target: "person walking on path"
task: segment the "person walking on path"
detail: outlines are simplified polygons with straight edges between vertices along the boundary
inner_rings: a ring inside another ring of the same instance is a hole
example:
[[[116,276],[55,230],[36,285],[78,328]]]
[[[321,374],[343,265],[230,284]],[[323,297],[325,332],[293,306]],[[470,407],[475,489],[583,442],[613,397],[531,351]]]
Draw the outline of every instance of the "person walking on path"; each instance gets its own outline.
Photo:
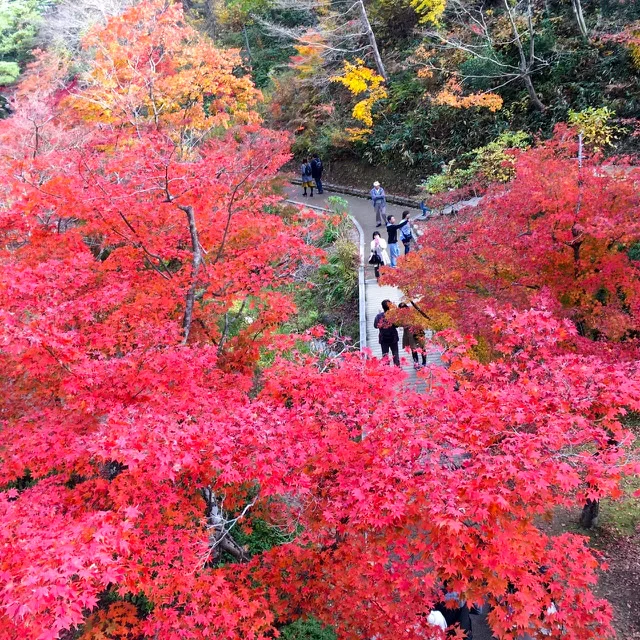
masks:
[[[412,238],[412,232],[410,223],[400,228],[400,238],[402,241],[404,248],[404,255],[407,255],[410,251],[411,242]],[[403,221],[408,220],[409,216],[409,211],[405,210],[402,215]]]
[[[386,223],[386,195],[384,190],[378,181],[375,181],[370,192],[370,196],[372,200],[376,218],[376,227],[379,227]]]
[[[414,369],[419,369],[426,366],[426,353],[425,349],[426,345],[424,334],[424,330],[419,327],[413,326],[409,324],[402,324],[403,329],[402,348],[405,349],[409,348],[411,353],[414,364]],[[409,309],[409,306],[403,302],[397,306],[401,309]],[[422,365],[419,364],[419,352],[421,355],[422,361]]]
[[[444,599],[433,607],[434,611],[439,611],[444,617],[447,624],[447,637],[460,637],[456,632],[454,625],[459,625],[460,629],[464,634],[462,637],[466,640],[473,640],[473,634],[469,608],[465,601],[460,601],[457,593],[453,592],[444,594]],[[447,606],[446,602],[454,602],[456,606],[453,608]]]
[[[313,192],[314,186],[312,180],[312,168],[305,157],[302,162],[301,169],[301,177],[303,189],[303,196],[307,197],[307,187],[311,188],[310,189],[310,196],[313,197]]]
[[[409,224],[410,220],[408,210],[403,213],[403,219],[401,223],[397,224],[394,216],[392,215],[388,216],[388,220],[386,225],[388,236],[388,244],[390,259],[390,266],[394,268],[397,266],[397,259],[400,254],[398,246],[398,230],[402,227]]]
[[[373,234],[373,238],[371,242],[371,252],[368,263],[374,266],[374,272],[376,280],[378,280],[380,276],[379,270],[381,266],[390,266],[390,261],[387,249],[387,243],[381,236],[380,232],[376,231]]]
[[[377,315],[374,321],[374,328],[379,329],[379,343],[381,347],[383,359],[388,359],[389,350],[392,353],[394,365],[400,367],[399,351],[398,347],[399,337],[396,326],[387,319],[386,314],[392,307],[391,301],[387,299],[381,302],[383,311]]]
[[[317,189],[318,194],[323,194],[322,176],[323,170],[323,164],[317,153],[314,153],[310,164],[311,168],[311,175],[315,182]]]

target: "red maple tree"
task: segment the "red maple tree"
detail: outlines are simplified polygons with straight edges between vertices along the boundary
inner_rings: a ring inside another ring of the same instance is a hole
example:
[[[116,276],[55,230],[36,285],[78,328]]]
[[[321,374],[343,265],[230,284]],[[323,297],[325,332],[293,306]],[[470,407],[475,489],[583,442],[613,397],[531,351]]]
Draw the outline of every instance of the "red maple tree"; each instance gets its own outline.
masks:
[[[640,193],[637,188],[640,170],[628,162],[617,160],[604,162],[597,156],[587,158],[581,168],[577,159],[577,142],[566,129],[559,127],[554,139],[529,150],[516,152],[516,177],[510,184],[494,186],[476,209],[469,208],[454,218],[428,224],[420,252],[413,253],[403,264],[404,268],[387,275],[387,281],[399,286],[413,299],[422,299],[421,306],[449,314],[460,329],[477,333],[483,331],[486,317],[484,311],[488,304],[510,305],[525,309],[541,291],[548,291],[554,301],[556,313],[573,321],[581,334],[592,339],[618,340],[634,338],[640,316],[640,279],[633,247],[640,239]]]
[[[629,436],[619,420],[624,409],[640,409],[640,390],[636,363],[608,363],[598,355],[574,355],[563,346],[575,337],[571,323],[558,320],[546,309],[493,314],[497,356],[489,366],[469,358],[470,343],[451,332],[437,337],[450,367],[436,370],[430,394],[398,393],[394,369],[351,354],[320,367],[303,345],[306,336],[285,336],[277,332],[294,308],[286,289],[296,280],[299,265],[318,256],[309,241],[316,218],[279,208],[272,184],[275,171],[287,159],[287,138],[262,128],[250,110],[239,104],[248,88],[230,85],[223,104],[213,98],[184,102],[181,66],[165,70],[154,62],[152,79],[179,96],[165,118],[128,101],[139,87],[134,73],[130,93],[123,78],[107,94],[122,107],[119,116],[87,109],[111,77],[98,72],[101,55],[91,62],[90,51],[103,46],[114,60],[144,60],[139,47],[158,51],[152,24],[159,24],[179,55],[196,35],[185,26],[176,5],[144,3],[92,35],[88,52],[89,76],[100,80],[75,82],[50,57],[37,64],[17,97],[16,115],[0,124],[2,208],[0,209],[0,638],[272,638],[279,625],[309,613],[334,626],[344,638],[439,638],[425,618],[446,588],[475,603],[488,602],[493,630],[502,639],[543,631],[552,639],[604,638],[609,630],[610,611],[590,591],[599,564],[580,536],[550,537],[535,526],[554,506],[616,494],[621,476],[632,471]],[[282,544],[254,554],[235,535],[262,521],[284,533]],[[227,131],[211,129],[211,103],[223,112]],[[128,20],[150,38],[127,38]],[[210,48],[189,47],[188,56]]]

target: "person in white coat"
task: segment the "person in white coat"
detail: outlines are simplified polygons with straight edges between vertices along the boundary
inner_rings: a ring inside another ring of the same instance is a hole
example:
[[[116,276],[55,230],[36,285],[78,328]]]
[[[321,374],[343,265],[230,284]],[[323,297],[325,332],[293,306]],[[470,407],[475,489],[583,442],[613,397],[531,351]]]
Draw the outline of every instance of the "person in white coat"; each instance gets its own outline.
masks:
[[[371,253],[368,263],[374,266],[374,271],[376,279],[378,279],[380,275],[379,270],[380,266],[390,266],[390,258],[387,250],[388,246],[386,240],[383,239],[378,231],[373,232],[373,238],[371,242]]]

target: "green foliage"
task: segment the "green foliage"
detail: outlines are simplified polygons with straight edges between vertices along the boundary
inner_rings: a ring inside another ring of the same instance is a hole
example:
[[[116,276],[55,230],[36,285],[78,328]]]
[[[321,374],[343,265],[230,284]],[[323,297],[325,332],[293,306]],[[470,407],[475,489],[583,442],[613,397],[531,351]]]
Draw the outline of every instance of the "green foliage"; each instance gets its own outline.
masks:
[[[0,85],[6,85],[11,84],[16,81],[20,73],[20,67],[16,62],[12,62],[0,61]]]
[[[307,276],[309,287],[299,288],[295,293],[296,304],[298,311],[295,319],[282,329],[286,332],[302,332],[318,324],[323,324],[330,333],[336,333],[357,341],[359,331],[357,307],[359,251],[350,238],[352,224],[348,217],[342,213],[327,217],[323,234],[317,244],[327,251],[327,260]],[[340,209],[347,203],[341,198],[332,199],[332,207]]]
[[[635,534],[640,524],[640,500],[633,495],[640,490],[640,476],[623,478],[622,484],[624,495],[618,500],[607,500],[603,501],[599,523],[603,527],[612,529],[617,533],[627,536],[631,536]]]
[[[616,128],[610,122],[615,113],[606,106],[599,108],[590,107],[579,112],[569,111],[569,123],[574,126],[577,131],[583,135],[585,144],[598,151],[612,144]]]
[[[327,200],[330,207],[338,216],[343,217],[347,215],[348,209],[348,201],[342,197],[336,196],[328,196]]]
[[[374,0],[369,7],[369,17],[374,25],[379,44],[388,48],[402,46],[412,38],[414,30],[418,22],[418,15],[410,0]]]
[[[18,78],[21,66],[28,61],[29,55],[34,46],[34,41],[42,18],[42,14],[49,4],[46,0],[0,0],[0,85],[12,84]]]
[[[250,527],[240,522],[232,531],[233,538],[239,545],[246,548],[253,556],[267,551],[276,546],[291,542],[292,536],[288,535],[279,528],[271,525],[264,520],[259,518],[255,518],[251,520]]]
[[[244,59],[255,83],[261,89],[269,87],[274,71],[286,68],[290,57],[296,53],[291,42],[268,34],[256,18],[281,25],[286,28],[309,26],[312,21],[308,12],[303,10],[275,8],[270,0],[225,0],[224,5],[218,12],[218,27],[216,38],[221,46],[242,49]]]
[[[346,238],[351,224],[346,214],[348,203],[342,198],[335,196],[331,196],[328,200],[330,205],[333,203],[335,214],[327,216],[325,221],[323,233],[319,241],[319,246],[326,249],[329,248],[337,242],[339,238]]]
[[[628,256],[630,260],[636,261],[640,261],[640,242],[636,242],[630,246],[627,251]]]
[[[504,151],[516,148],[525,149],[530,143],[530,138],[528,134],[522,131],[511,132],[507,130],[495,140],[487,145],[476,149],[462,156],[459,161],[453,160],[444,166],[441,173],[429,177],[420,187],[429,194],[434,194],[450,189],[457,189],[475,182],[482,184],[510,181],[514,174],[513,164],[515,160]]]
[[[581,113],[608,126],[614,125],[601,119],[603,108],[620,119],[637,119],[640,108],[640,78],[628,47],[612,41],[586,41],[579,35],[570,2],[551,2],[535,15],[535,54],[546,63],[538,66],[531,79],[546,108],[543,112],[533,109],[523,81],[504,76],[505,69],[520,65],[518,52],[512,41],[511,29],[501,3],[488,3],[484,11],[485,22],[493,38],[493,49],[478,35],[474,48],[481,57],[428,44],[434,39],[420,42],[416,27],[419,17],[416,7],[421,4],[427,11],[440,3],[405,0],[371,0],[365,4],[376,36],[391,75],[386,87],[389,96],[376,102],[372,130],[365,140],[350,140],[346,133],[353,104],[346,91],[326,90],[326,79],[343,61],[338,56],[331,67],[309,84],[300,83],[289,66],[283,74],[275,62],[278,52],[265,54],[268,72],[262,73],[254,59],[254,77],[267,84],[267,92],[275,96],[276,112],[269,115],[274,126],[297,132],[293,151],[300,156],[316,149],[328,160],[347,156],[415,175],[416,182],[448,165],[453,158],[455,178],[440,175],[433,178],[433,191],[467,182],[475,177],[473,169],[464,176],[478,149],[490,145],[504,130],[519,131],[544,139],[551,136],[555,125]],[[463,110],[432,101],[450,78],[455,78],[463,94],[494,92],[503,100],[502,110],[492,113],[474,106]],[[602,13],[601,32],[617,33],[640,16],[640,3],[604,1],[597,11]],[[610,136],[611,130],[604,129],[600,138],[593,138],[594,144],[607,152],[634,153],[640,149],[640,136]],[[460,23],[455,11],[445,11],[440,17],[441,33],[473,41],[474,36]],[[288,27],[307,27],[321,16],[308,10],[289,14]],[[597,24],[595,3],[583,2],[588,27]],[[488,179],[492,177],[491,157],[481,171]],[[529,44],[525,29],[521,29],[526,50]],[[424,71],[430,63],[432,72],[419,74],[417,68]],[[284,42],[274,42],[274,48],[282,50]],[[421,59],[418,50],[429,55]],[[240,37],[235,45],[244,46]]]
[[[154,611],[154,605],[152,601],[148,599],[144,593],[140,592],[139,594],[127,594],[124,599],[134,605],[138,612],[138,616],[142,619],[146,618]]]
[[[337,640],[337,635],[331,627],[325,627],[316,618],[311,617],[307,618],[301,618],[292,623],[285,626],[280,629],[281,637],[284,640]]]
[[[21,477],[0,487],[0,490],[5,491],[11,489],[15,489],[20,492],[32,487],[37,484],[38,480],[33,478],[30,471],[26,470],[25,474]]]
[[[356,246],[349,240],[345,238],[339,238],[332,253],[328,257],[327,262],[319,268],[319,277],[318,288],[323,298],[329,306],[339,305],[354,299],[358,286],[358,251]]]

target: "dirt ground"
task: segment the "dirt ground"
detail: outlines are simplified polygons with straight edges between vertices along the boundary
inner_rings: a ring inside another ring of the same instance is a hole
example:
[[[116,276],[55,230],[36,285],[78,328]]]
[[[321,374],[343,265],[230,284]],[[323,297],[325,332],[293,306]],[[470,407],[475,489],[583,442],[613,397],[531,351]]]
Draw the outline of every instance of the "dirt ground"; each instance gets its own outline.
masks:
[[[571,510],[559,510],[551,523],[540,526],[546,531],[557,534],[568,532],[589,536],[591,546],[603,554],[604,560],[609,566],[608,570],[601,572],[595,592],[599,597],[606,599],[612,604],[614,615],[613,623],[617,640],[640,640],[640,526],[635,527],[635,532],[619,531],[611,517],[613,509],[610,505],[602,504],[601,515],[605,521],[602,525],[588,532],[578,528],[579,509]]]
[[[614,623],[618,640],[632,640],[640,639],[640,532],[629,538],[621,537],[612,537],[603,541],[603,552],[609,565],[609,571],[602,573],[596,591],[598,595],[609,600],[614,610]]]
[[[324,160],[324,171],[323,178],[325,182],[369,190],[375,180],[379,181],[389,194],[411,197],[416,196],[419,192],[418,186],[424,177],[418,168],[396,168],[372,165],[354,158],[345,158],[337,160]],[[285,166],[285,170],[290,170],[297,174],[298,168],[298,163],[294,161]]]

